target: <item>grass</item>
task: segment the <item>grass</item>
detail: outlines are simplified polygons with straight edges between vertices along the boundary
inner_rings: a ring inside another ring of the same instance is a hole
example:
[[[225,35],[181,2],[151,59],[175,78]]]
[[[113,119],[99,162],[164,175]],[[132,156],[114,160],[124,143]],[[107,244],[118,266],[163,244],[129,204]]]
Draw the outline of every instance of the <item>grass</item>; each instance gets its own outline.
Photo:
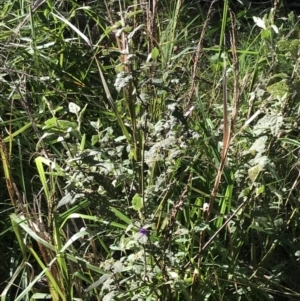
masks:
[[[299,180],[298,163],[298,69],[299,65],[298,20],[294,14],[282,15],[279,4],[272,9],[266,7],[263,16],[259,11],[236,7],[230,0],[224,1],[222,8],[216,0],[207,5],[192,5],[181,0],[145,3],[134,1],[129,3],[105,1],[84,6],[71,2],[42,1],[34,8],[24,0],[5,5],[1,14],[1,93],[0,111],[2,176],[0,209],[2,216],[0,235],[1,247],[1,300],[37,300],[45,298],[56,300],[296,300],[300,299],[297,279],[299,258],[297,185]]]

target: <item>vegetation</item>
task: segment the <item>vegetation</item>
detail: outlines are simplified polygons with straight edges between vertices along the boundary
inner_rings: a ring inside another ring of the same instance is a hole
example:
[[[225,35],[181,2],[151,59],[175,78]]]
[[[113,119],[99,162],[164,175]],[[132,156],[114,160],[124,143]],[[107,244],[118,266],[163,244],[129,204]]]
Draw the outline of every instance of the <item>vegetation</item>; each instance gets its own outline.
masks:
[[[56,301],[131,300],[300,300],[299,282],[297,277],[300,273],[300,208],[298,189],[300,178],[299,160],[300,96],[299,65],[300,59],[299,20],[283,1],[255,5],[246,1],[167,1],[88,1],[84,4],[73,1],[42,1],[11,0],[3,2],[1,11],[0,134],[1,173],[0,202],[1,300],[33,300],[48,299]]]

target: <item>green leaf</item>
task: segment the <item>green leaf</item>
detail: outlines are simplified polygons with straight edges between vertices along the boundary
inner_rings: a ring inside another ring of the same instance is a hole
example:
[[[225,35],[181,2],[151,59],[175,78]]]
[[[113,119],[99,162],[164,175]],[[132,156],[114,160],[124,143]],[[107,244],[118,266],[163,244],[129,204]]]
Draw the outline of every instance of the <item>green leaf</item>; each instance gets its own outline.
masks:
[[[258,165],[251,167],[248,171],[248,175],[251,181],[254,182],[258,176],[261,171],[262,170],[260,165],[258,163]]]
[[[93,146],[97,143],[99,142],[99,136],[97,135],[93,135],[91,141],[91,142]]]
[[[284,79],[280,81],[268,86],[267,89],[267,90],[271,95],[273,97],[279,100],[283,98],[285,95],[288,96],[291,94],[291,88],[289,83],[288,80]]]
[[[135,195],[132,200],[132,205],[134,210],[138,211],[139,210],[143,207],[143,203],[142,199],[139,194],[135,194]]]
[[[256,196],[257,196],[265,192],[265,186],[263,185],[259,186],[261,187],[256,188]]]
[[[157,47],[153,48],[153,49],[151,53],[151,58],[155,60],[159,55],[159,51]]]
[[[129,225],[130,223],[131,225],[131,219],[127,217],[127,216],[122,213],[117,209],[113,207],[110,207],[111,211],[114,212],[117,217]]]
[[[12,138],[13,138],[24,132],[26,130],[33,124],[31,123],[32,122],[28,123],[24,126],[16,131],[12,133],[7,137],[3,139],[4,142],[8,142],[12,140]]]
[[[269,29],[265,29],[263,30],[262,30],[261,34],[261,38],[264,39],[270,39],[271,35],[271,31]]]
[[[55,117],[54,117],[50,119],[49,118],[46,122],[45,120],[45,127],[44,125],[43,129],[57,128],[60,130],[66,130],[70,128],[75,129],[77,128],[77,124],[75,122],[71,122],[67,120],[59,120]]]

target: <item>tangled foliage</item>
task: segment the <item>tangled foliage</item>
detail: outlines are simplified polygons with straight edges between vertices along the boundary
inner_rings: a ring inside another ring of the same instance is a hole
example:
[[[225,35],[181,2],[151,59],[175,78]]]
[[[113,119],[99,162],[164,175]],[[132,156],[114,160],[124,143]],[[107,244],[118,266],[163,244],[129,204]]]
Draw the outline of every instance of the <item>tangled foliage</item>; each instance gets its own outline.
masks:
[[[299,300],[297,276],[299,272],[299,199],[297,193],[300,175],[298,158],[299,106],[299,21],[293,13],[281,16],[280,3],[262,15],[252,6],[247,11],[245,1],[238,1],[242,12],[233,14],[229,0],[221,8],[216,1],[201,1],[193,4],[178,0],[158,2],[94,2],[83,4],[67,1],[40,1],[34,6],[13,1],[4,5],[1,27],[1,83],[0,120],[1,132],[0,147],[3,175],[7,183],[1,186],[1,212],[4,216],[0,238],[3,251],[1,300],[37,300],[45,297],[54,300],[256,300]]]

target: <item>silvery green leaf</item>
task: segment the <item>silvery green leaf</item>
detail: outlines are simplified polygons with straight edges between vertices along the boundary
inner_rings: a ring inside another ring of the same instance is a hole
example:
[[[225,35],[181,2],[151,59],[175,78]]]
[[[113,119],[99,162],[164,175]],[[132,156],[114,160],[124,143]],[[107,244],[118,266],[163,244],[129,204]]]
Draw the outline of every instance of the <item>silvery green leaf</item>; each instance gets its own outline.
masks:
[[[89,286],[85,291],[85,292],[89,292],[95,288],[99,286],[103,283],[108,279],[112,277],[112,274],[106,274],[102,275],[99,279],[100,280],[98,280]]]
[[[161,78],[155,78],[151,81],[156,84],[162,84],[163,83],[163,79]]]
[[[70,204],[74,204],[75,203],[77,199],[84,197],[84,194],[82,193],[77,193],[73,195],[70,192],[66,194],[59,202],[57,206],[57,208],[59,208],[63,206],[64,205]]]
[[[103,297],[103,301],[111,301],[114,297],[115,295],[116,297],[117,293],[116,291],[112,291],[110,292]]]
[[[172,112],[175,111],[175,110],[177,106],[177,105],[175,102],[167,105],[168,110]]]
[[[114,164],[109,162],[104,162],[99,165],[102,173],[107,174],[111,172],[111,170],[112,172],[114,168]]]
[[[141,29],[146,25],[142,24],[138,26],[129,34],[128,35],[128,40],[132,39],[132,38],[137,31]]]
[[[276,33],[278,34],[279,32],[279,30],[277,26],[275,25],[271,25],[272,28],[275,32]]]
[[[274,221],[274,225],[277,227],[279,227],[283,225],[284,223],[283,219],[281,218],[276,219]]]
[[[177,279],[178,278],[178,274],[176,272],[170,271],[169,274],[172,279]]]
[[[125,140],[126,140],[126,136],[122,135],[124,136],[120,136],[114,139],[115,142],[119,142]]]
[[[145,244],[147,243],[148,239],[147,235],[145,235],[141,233],[140,234],[139,232],[135,234],[134,239],[140,243],[144,245]]]
[[[112,284],[113,284],[115,280],[111,277],[106,280],[105,281],[103,284],[102,288],[101,289],[102,293],[104,290],[111,290]]]
[[[163,120],[158,121],[155,125],[154,128],[154,134],[156,135],[165,128],[163,126],[165,122],[165,120],[161,119]]]
[[[113,265],[112,268],[113,273],[121,273],[123,269],[123,265],[120,261],[116,261]]]
[[[257,139],[256,140],[250,148],[249,151],[252,152],[263,153],[265,151],[266,147],[266,143],[268,139],[268,136],[262,136]]]
[[[98,122],[90,121],[91,126],[97,130],[99,130],[99,129],[101,125],[99,118],[97,121]]]
[[[179,230],[178,228],[174,234],[175,235],[181,236],[186,235],[189,233],[189,230],[184,228],[180,228]]]
[[[256,25],[261,28],[266,29],[266,27],[265,23],[261,18],[253,16],[253,19]]]
[[[59,208],[64,205],[71,203],[71,202],[73,198],[71,194],[69,193],[67,193],[58,203],[57,208]]]
[[[254,127],[254,129],[253,131],[255,135],[261,135],[261,134],[266,132],[269,131],[275,136],[277,136],[279,132],[280,128],[283,123],[283,116],[279,115],[266,115],[260,119]]]
[[[156,162],[163,160],[163,158],[164,158],[162,154],[158,153],[158,149],[156,148],[151,148],[150,150],[145,152],[145,163],[150,167]]]
[[[181,150],[170,151],[170,153],[168,159],[172,159],[177,158],[182,154],[182,150],[180,149]],[[180,147],[183,148],[183,146]]]
[[[123,72],[121,72],[117,74],[117,77],[114,85],[117,91],[120,92],[122,88],[126,87],[130,82],[133,78],[131,74],[129,73]]]
[[[80,111],[80,107],[76,104],[72,102],[70,102],[69,105],[69,112],[76,114]]]
[[[169,137],[165,139],[160,142],[160,147],[164,148],[165,149],[169,149],[175,146],[177,142],[176,138],[172,136]]]
[[[260,165],[261,168],[263,169],[268,162],[269,164],[269,160],[267,156],[264,156],[260,153],[258,153],[255,157],[255,158],[249,161],[249,163],[251,166]]]

